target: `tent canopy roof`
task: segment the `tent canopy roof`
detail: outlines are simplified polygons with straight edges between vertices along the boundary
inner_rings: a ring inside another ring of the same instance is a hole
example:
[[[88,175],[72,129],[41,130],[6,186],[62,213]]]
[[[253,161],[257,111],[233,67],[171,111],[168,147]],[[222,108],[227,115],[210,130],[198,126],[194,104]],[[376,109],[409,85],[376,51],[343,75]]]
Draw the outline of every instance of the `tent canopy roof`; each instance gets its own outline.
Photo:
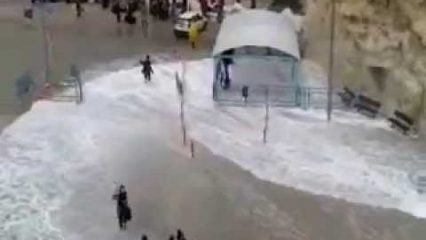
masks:
[[[218,56],[227,50],[239,48],[247,46],[266,47],[273,48],[293,57],[297,60],[300,60],[299,49],[296,30],[295,26],[291,19],[281,14],[264,10],[246,10],[227,16],[222,23],[213,51],[213,56]]]

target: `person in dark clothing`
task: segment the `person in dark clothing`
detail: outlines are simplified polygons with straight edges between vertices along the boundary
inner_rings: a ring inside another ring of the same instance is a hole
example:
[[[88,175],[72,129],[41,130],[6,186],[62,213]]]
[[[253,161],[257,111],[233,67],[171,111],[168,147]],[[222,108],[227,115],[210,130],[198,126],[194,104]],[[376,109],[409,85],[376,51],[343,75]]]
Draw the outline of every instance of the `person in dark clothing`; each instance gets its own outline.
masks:
[[[128,5],[128,11],[132,12],[132,13],[136,12],[139,9],[140,5],[139,7],[139,2],[137,0],[133,0],[129,2]]]
[[[169,0],[163,0],[163,4],[162,8],[163,14],[163,18],[164,20],[168,20],[170,16],[169,13],[170,9],[170,5]]]
[[[159,17],[159,13],[160,5],[159,0],[152,0],[150,6],[149,4],[150,8],[150,14],[155,18]]]
[[[111,9],[112,13],[116,15],[117,24],[118,23],[122,22],[121,21],[121,14],[122,10],[119,2],[117,1],[118,2],[114,3]]]
[[[144,233],[141,238],[141,240],[148,240],[148,238]]]
[[[145,59],[146,60],[141,60],[140,62],[142,66],[142,74],[144,75],[145,81],[151,81],[151,74],[155,73],[153,71],[153,70],[151,62],[150,57],[148,54]]]
[[[83,7],[82,6],[81,0],[75,0],[76,7],[76,11],[77,17],[81,17],[83,11]]]
[[[163,20],[167,20],[168,16],[168,0],[167,1],[163,0],[160,0],[159,3],[159,10],[158,8],[159,19],[165,21]]]
[[[126,13],[125,20],[126,23],[130,25],[134,25],[136,22],[136,17],[134,16],[134,12],[131,8],[129,4],[129,7]]]
[[[113,196],[113,200],[117,200],[117,215],[120,229],[125,229],[126,227],[126,222],[131,219],[131,214],[127,199],[127,192],[124,185],[120,185],[117,192]]]
[[[225,75],[222,84],[223,88],[226,89],[229,87],[231,80],[229,74],[229,66],[233,64],[234,62],[232,58],[234,51],[235,50],[231,49],[223,52],[224,58],[223,56],[222,60],[224,67],[224,71]]]
[[[169,240],[175,240],[174,236],[172,235],[170,235],[169,238]]]
[[[242,95],[244,103],[247,104],[248,97],[249,91],[249,87],[246,85],[245,84],[242,88]]]
[[[108,9],[110,4],[110,0],[102,0],[102,8],[104,9]]]
[[[180,229],[178,229],[177,232],[176,236],[176,240],[186,240],[185,236],[182,230]]]

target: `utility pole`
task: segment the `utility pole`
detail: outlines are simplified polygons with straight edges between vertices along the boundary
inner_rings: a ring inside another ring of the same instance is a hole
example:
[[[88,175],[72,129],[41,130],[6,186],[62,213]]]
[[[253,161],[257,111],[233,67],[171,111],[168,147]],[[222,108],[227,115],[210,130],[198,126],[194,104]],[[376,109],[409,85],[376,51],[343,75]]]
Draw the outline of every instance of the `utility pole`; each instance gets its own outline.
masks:
[[[328,78],[328,82],[327,103],[327,121],[329,122],[331,121],[333,97],[333,88],[334,56],[335,29],[336,7],[336,0],[332,0],[331,3],[331,13],[330,34],[329,61]]]

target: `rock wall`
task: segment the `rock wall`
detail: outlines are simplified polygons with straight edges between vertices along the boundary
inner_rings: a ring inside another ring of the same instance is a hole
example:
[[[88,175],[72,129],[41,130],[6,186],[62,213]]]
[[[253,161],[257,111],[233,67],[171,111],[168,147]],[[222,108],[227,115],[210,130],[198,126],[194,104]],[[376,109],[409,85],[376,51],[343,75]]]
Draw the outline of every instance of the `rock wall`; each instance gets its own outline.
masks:
[[[364,93],[381,101],[384,105],[385,111],[389,114],[397,108],[418,121],[417,126],[422,133],[426,133],[426,0],[336,0],[337,23],[336,30],[336,85],[343,85]],[[306,0],[305,4],[306,10],[305,28],[308,42],[307,57],[319,62],[326,68],[328,64],[328,60],[330,24],[331,0]]]

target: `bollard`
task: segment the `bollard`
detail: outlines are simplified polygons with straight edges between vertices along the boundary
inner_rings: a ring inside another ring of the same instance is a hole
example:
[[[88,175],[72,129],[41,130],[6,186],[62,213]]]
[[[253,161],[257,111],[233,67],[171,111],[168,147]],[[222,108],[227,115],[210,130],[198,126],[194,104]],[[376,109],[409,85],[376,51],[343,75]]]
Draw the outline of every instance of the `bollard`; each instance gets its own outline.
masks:
[[[191,139],[190,144],[191,158],[194,158],[195,156],[195,148],[193,140],[192,141]]]

